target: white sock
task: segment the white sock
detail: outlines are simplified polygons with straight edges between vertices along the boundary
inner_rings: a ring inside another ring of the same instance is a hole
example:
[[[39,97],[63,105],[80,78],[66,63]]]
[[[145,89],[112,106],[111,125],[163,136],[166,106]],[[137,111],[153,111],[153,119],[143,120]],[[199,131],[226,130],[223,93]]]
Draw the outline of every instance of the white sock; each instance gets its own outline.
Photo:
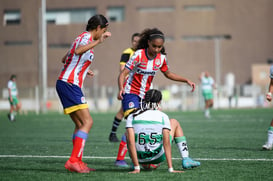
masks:
[[[176,143],[182,158],[190,157],[189,156],[188,148],[187,146],[186,137],[184,136],[180,137],[176,137],[174,138],[175,142]]]
[[[272,128],[271,126],[268,131],[268,144],[271,144],[272,146],[273,142],[273,130],[271,130]],[[270,128],[271,128],[271,129],[270,130]]]

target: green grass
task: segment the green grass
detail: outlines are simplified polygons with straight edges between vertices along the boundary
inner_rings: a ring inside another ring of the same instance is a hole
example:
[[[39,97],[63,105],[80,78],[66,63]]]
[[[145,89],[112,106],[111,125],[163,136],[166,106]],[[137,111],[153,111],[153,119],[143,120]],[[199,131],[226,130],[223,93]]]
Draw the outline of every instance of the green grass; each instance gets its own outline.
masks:
[[[116,113],[91,113],[94,120],[94,124],[86,144],[83,160],[98,171],[87,174],[68,173],[64,168],[64,164],[70,155],[72,147],[71,136],[73,129],[73,124],[69,117],[58,113],[50,113],[42,115],[37,115],[30,113],[27,115],[17,115],[17,122],[9,122],[7,118],[6,112],[0,112],[0,180],[97,180],[101,181],[106,180],[116,181],[121,180],[146,180],[150,181],[157,180],[210,180],[272,180],[273,156],[273,151],[261,151],[261,147],[266,140],[268,127],[273,116],[271,109],[243,109],[239,110],[216,110],[212,111],[212,119],[204,119],[202,112],[171,112],[167,114],[172,118],[176,118],[181,124],[187,139],[191,157],[201,161],[201,167],[196,168],[191,170],[187,170],[183,173],[177,174],[167,172],[167,164],[163,163],[156,171],[143,171],[139,174],[135,175],[128,174],[128,169],[121,169],[114,166],[114,163],[118,148],[119,143],[109,143],[108,137],[112,124],[113,117]],[[180,156],[175,144],[172,147],[174,169],[181,169],[181,163]],[[119,139],[124,131],[124,121],[118,129]],[[19,157],[25,155],[40,156],[45,157]],[[7,155],[16,155],[12,157],[7,157]]]

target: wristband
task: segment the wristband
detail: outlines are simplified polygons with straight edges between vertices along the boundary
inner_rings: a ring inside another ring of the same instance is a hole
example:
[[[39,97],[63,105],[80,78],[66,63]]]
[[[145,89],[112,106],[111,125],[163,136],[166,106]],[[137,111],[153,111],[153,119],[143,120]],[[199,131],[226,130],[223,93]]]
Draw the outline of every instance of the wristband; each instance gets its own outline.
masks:
[[[136,170],[140,170],[140,166],[134,166],[135,171]]]
[[[268,96],[272,97],[272,93],[270,92],[267,93]]]
[[[173,172],[175,170],[172,168],[168,168],[168,172]]]

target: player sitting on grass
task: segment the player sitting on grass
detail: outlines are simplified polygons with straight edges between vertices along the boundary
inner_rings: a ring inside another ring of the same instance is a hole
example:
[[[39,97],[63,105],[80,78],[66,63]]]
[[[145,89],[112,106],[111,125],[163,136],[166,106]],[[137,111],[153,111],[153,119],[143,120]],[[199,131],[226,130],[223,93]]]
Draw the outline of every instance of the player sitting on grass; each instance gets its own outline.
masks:
[[[182,167],[186,169],[195,167],[200,166],[200,162],[192,160],[189,155],[186,139],[183,133],[183,131],[178,121],[174,119],[170,119],[167,115],[159,110],[159,105],[162,99],[162,95],[160,91],[152,89],[146,93],[143,104],[141,106],[136,112],[129,115],[126,124],[126,128],[127,142],[130,156],[134,165],[134,169],[131,173],[140,173],[140,168],[139,164],[144,164],[146,169],[146,164],[158,164],[162,162],[166,159],[168,166],[168,172],[182,172],[180,171],[175,171],[172,166],[171,145],[171,140],[174,140],[177,145],[181,155],[182,159]]]

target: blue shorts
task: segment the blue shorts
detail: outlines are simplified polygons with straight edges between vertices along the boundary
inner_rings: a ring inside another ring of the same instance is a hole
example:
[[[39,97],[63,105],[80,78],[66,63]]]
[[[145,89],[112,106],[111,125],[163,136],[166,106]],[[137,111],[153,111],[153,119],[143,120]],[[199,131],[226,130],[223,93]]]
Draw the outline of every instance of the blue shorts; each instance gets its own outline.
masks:
[[[70,84],[66,82],[59,80],[57,80],[56,85],[56,90],[63,106],[64,112],[65,114],[69,114],[75,111],[82,109],[88,108],[85,98],[81,90],[81,88],[73,84]]]
[[[122,105],[124,113],[124,114],[125,119],[132,111],[138,108],[140,108],[140,103],[141,99],[138,95],[134,94],[123,94]]]

